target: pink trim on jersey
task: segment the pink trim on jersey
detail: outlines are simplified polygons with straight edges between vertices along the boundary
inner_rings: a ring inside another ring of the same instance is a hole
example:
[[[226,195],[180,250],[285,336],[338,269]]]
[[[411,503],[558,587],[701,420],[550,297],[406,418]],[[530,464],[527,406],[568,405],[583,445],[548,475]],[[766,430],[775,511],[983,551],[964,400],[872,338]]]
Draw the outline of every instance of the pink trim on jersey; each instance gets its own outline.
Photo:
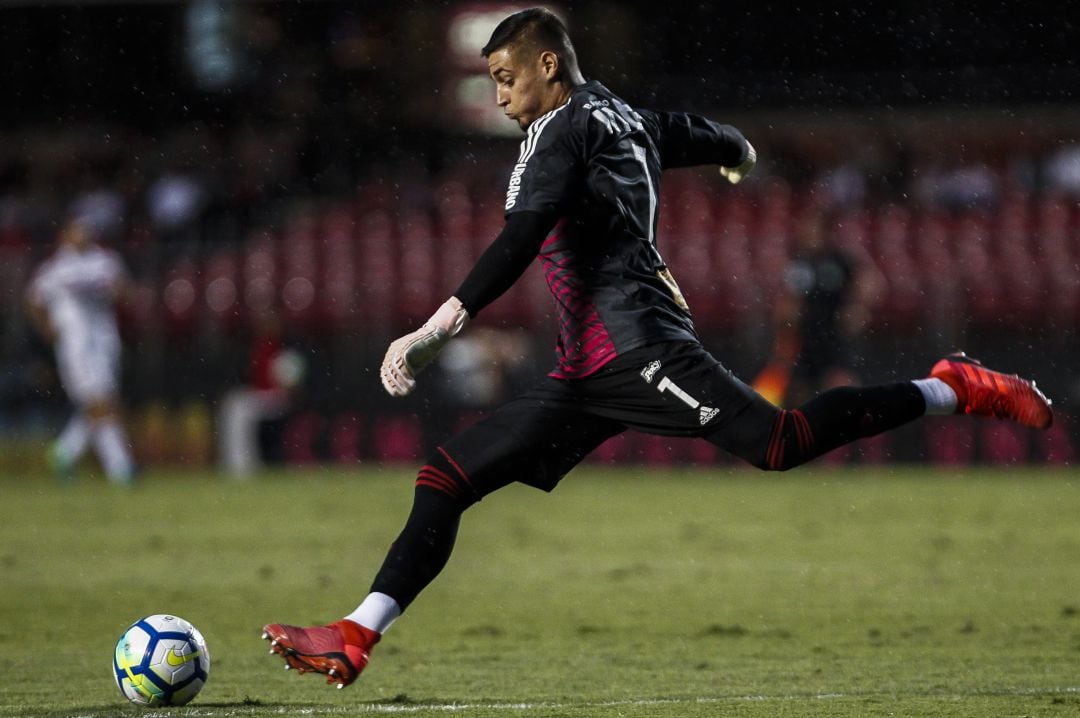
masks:
[[[552,378],[567,379],[584,378],[596,372],[617,356],[614,344],[582,280],[573,267],[573,255],[561,247],[566,220],[560,220],[543,243],[539,256],[549,288],[556,302],[559,316],[560,332],[556,350],[558,362],[556,369],[549,373]]]

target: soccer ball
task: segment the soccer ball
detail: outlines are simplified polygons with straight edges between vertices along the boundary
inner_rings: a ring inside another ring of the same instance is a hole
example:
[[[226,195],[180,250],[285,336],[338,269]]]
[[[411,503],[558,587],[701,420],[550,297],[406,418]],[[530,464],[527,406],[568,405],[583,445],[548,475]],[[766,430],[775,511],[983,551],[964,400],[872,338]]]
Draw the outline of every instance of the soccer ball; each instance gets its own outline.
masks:
[[[171,615],[155,614],[137,621],[124,631],[116,645],[113,662],[114,679],[124,697],[133,703],[150,706],[179,706],[187,703],[198,694],[207,680],[210,667],[210,656],[204,639],[199,631],[188,621]]]

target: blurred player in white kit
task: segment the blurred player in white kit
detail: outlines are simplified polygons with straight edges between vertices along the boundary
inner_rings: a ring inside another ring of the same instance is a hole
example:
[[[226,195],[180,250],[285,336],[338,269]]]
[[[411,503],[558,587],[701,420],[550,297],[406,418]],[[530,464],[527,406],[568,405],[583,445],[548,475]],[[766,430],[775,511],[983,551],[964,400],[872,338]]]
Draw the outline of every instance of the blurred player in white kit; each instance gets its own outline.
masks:
[[[97,245],[95,228],[85,220],[75,217],[66,221],[60,230],[56,251],[38,267],[28,289],[27,300],[30,318],[44,338],[52,344],[62,385],[75,407],[75,412],[50,450],[50,462],[57,473],[70,478],[76,464],[91,444],[108,478],[117,485],[130,485],[134,482],[135,466],[120,415],[119,384],[121,345],[116,316],[116,305],[128,285],[127,271],[118,253]]]

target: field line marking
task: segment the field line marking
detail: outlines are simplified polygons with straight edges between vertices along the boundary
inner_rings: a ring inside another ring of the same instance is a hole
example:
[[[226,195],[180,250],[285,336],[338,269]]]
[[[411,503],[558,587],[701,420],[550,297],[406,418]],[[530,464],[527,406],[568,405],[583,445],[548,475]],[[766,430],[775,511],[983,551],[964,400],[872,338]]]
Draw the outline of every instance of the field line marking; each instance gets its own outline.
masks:
[[[182,714],[187,718],[241,715],[268,710],[280,715],[329,715],[362,713],[375,714],[406,714],[423,712],[463,713],[480,710],[493,710],[525,713],[538,710],[567,710],[589,708],[616,708],[622,706],[705,705],[726,703],[810,700],[840,700],[853,698],[884,697],[904,698],[909,697],[952,699],[980,696],[1020,697],[1025,696],[1037,697],[1067,694],[1080,694],[1080,686],[1066,686],[1054,688],[1010,688],[961,691],[954,692],[918,691],[901,692],[869,691],[763,695],[740,695],[686,698],[629,699],[622,700],[573,702],[543,701],[538,702],[389,704],[369,703],[347,706],[256,706],[225,711],[200,709],[196,707],[185,708]],[[147,718],[165,718],[176,714],[148,711],[142,714]]]

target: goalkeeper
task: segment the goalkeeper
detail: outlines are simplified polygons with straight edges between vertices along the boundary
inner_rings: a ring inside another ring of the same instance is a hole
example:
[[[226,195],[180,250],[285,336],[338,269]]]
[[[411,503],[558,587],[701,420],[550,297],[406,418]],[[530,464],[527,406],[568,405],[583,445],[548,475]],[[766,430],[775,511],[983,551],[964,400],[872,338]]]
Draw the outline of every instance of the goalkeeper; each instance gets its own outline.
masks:
[[[451,554],[462,513],[485,496],[515,481],[549,491],[581,460],[604,441],[628,429],[669,436],[700,437],[762,469],[787,470],[852,440],[877,434],[928,414],[964,413],[1000,417],[1043,429],[1053,420],[1048,401],[1026,380],[993,372],[959,354],[939,361],[927,379],[863,388],[831,389],[795,410],[778,409],[729,372],[700,344],[687,306],[655,242],[660,177],[664,169],[710,163],[735,184],[755,166],[756,152],[737,129],[691,114],[634,109],[598,82],[584,80],[564,25],[548,11],[533,8],[510,16],[500,23],[482,51],[495,84],[498,107],[526,133],[506,191],[506,225],[456,291],[421,328],[391,344],[381,367],[381,383],[395,397],[411,393],[422,371],[467,322],[514,283],[532,261],[539,258],[558,309],[559,326],[555,369],[532,389],[440,446],[419,471],[411,513],[373,582],[370,593],[350,616],[328,626],[266,625],[264,635],[289,667],[326,674],[339,687],[354,681],[379,638],[443,568]]]

